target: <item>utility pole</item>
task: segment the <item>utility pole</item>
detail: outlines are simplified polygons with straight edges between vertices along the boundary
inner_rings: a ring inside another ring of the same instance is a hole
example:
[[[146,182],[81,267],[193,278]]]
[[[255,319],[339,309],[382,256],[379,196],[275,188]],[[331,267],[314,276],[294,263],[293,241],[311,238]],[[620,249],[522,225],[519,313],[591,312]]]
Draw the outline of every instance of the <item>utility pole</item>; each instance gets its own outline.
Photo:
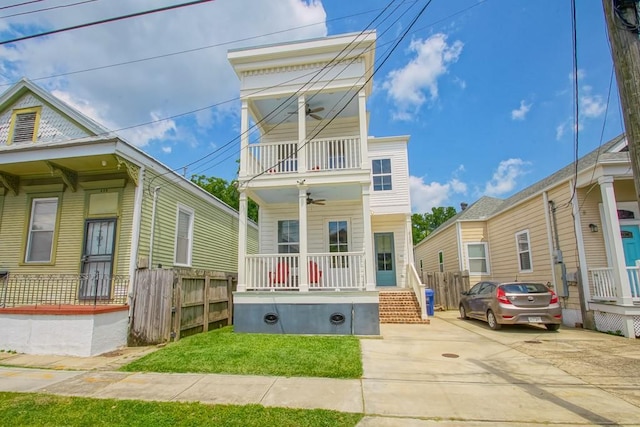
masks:
[[[636,197],[640,204],[640,48],[638,6],[638,1],[632,0],[603,0],[603,4],[610,42],[623,114],[626,135],[635,185]]]

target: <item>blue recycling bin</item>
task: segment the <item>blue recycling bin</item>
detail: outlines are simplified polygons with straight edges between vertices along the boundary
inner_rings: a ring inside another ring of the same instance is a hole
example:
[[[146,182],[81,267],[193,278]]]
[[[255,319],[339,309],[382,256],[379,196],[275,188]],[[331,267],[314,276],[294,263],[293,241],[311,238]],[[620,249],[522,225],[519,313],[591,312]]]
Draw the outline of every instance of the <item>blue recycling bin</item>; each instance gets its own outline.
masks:
[[[425,288],[425,294],[427,306],[426,311],[427,309],[427,315],[430,316],[434,316],[434,307],[435,291],[432,289],[427,288],[426,290]]]

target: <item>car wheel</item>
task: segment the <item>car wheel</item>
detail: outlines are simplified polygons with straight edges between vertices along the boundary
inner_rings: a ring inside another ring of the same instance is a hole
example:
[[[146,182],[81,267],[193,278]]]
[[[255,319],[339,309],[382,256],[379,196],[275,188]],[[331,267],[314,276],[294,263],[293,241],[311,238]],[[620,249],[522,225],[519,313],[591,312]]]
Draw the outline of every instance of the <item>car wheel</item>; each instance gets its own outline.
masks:
[[[501,326],[497,321],[497,320],[494,314],[490,309],[487,313],[487,320],[489,327],[493,330],[498,330],[502,327]]]
[[[545,324],[546,329],[550,331],[556,331],[560,328],[560,324]]]
[[[466,309],[465,309],[463,304],[460,304],[459,308],[460,318],[464,320],[464,319],[468,319],[467,312],[466,314]]]

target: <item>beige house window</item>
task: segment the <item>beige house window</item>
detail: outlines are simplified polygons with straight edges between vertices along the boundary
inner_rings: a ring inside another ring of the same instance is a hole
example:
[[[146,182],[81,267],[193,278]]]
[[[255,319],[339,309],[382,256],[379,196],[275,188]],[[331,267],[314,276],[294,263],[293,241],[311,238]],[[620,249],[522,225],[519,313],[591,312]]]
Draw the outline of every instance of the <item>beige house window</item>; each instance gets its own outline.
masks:
[[[29,225],[26,251],[25,262],[29,263],[34,262],[51,262],[54,236],[57,218],[58,198],[32,198],[31,215]]]
[[[31,142],[35,142],[38,133],[38,129],[41,110],[41,107],[33,107],[35,108],[30,108],[14,110],[12,117],[11,122],[8,140],[9,144],[18,144]]]
[[[470,274],[489,274],[488,251],[488,247],[486,242],[478,242],[476,243],[466,243],[467,259],[467,268]]]
[[[530,238],[528,230],[516,233],[516,241],[518,257],[519,265],[519,272],[529,272],[533,271],[532,264],[532,260],[530,246]]]
[[[439,251],[438,254],[438,258],[439,272],[444,272],[444,260],[443,251]]]
[[[175,256],[174,262],[176,265],[189,266],[191,265],[193,237],[194,211],[192,209],[185,206],[179,205],[177,214],[176,227]]]

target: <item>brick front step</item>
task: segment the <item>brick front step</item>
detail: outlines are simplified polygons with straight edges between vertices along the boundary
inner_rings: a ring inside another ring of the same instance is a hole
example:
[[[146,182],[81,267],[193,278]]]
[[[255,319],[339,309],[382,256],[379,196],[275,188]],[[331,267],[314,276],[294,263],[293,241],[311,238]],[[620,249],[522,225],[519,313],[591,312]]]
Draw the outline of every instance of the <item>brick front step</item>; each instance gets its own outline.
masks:
[[[429,319],[422,319],[418,302],[412,291],[385,291],[379,293],[380,306],[379,304],[380,319],[380,323],[397,324],[429,324]]]

